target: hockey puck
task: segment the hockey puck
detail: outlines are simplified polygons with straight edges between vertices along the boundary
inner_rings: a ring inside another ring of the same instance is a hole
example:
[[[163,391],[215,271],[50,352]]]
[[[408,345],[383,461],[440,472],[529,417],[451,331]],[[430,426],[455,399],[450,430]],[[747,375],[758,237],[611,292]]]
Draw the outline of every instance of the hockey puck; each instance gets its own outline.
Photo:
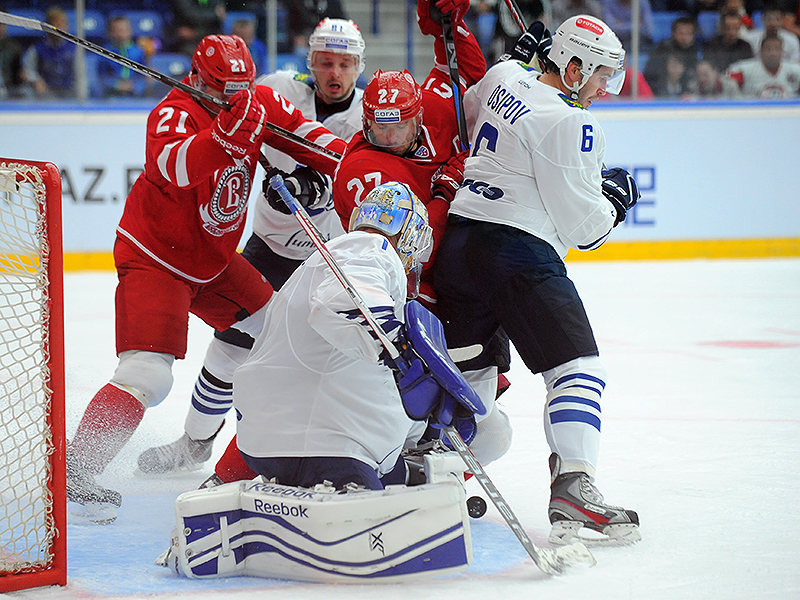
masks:
[[[487,507],[486,501],[481,496],[473,496],[467,499],[467,503],[468,515],[472,518],[476,519],[480,518],[486,513]]]

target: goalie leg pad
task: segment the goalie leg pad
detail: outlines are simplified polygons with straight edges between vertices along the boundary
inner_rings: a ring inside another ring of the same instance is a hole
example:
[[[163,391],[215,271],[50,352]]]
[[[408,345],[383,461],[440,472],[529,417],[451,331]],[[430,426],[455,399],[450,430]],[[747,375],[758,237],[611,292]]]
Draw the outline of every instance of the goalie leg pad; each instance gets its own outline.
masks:
[[[335,493],[328,487],[321,486],[311,489],[256,482],[239,482],[181,494],[175,504],[177,524],[168,556],[159,557],[159,561],[182,575],[192,578],[212,578],[236,575],[280,578],[314,582],[349,582],[358,583],[403,581],[465,570],[472,561],[471,541],[465,494],[462,485],[451,479],[444,482],[413,487],[393,486],[385,490]]]

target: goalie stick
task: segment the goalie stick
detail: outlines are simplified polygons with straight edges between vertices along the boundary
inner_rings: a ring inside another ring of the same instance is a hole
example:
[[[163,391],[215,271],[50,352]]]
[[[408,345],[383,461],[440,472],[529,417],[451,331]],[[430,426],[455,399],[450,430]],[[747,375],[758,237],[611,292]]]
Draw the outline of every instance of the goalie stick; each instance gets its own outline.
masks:
[[[0,23],[32,30],[38,30],[55,35],[122,65],[145,76],[152,78],[171,87],[179,89],[197,98],[208,101],[226,110],[230,110],[230,104],[151,68],[131,60],[95,44],[90,41],[80,38],[46,23],[25,17],[21,17],[0,11]],[[266,122],[264,127],[274,133],[291,141],[304,146],[314,151],[340,161],[341,154],[317,144],[276,125]]]
[[[445,433],[458,454],[484,490],[534,562],[542,571],[550,575],[558,575],[564,573],[567,568],[581,564],[591,566],[597,563],[593,556],[583,543],[577,542],[552,550],[537,547],[530,539],[516,516],[457,431],[453,426],[444,427]],[[320,233],[310,219],[305,210],[289,192],[280,175],[274,175],[269,182],[272,188],[276,190],[300,224],[357,307],[392,359],[399,363],[400,352],[382,328],[327,248]]]

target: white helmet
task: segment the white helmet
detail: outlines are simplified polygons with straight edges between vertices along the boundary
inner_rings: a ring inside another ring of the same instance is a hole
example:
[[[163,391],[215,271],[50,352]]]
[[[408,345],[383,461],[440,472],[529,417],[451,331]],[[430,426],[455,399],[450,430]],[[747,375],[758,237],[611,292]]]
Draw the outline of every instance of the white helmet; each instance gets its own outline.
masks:
[[[618,94],[624,81],[625,70],[624,68],[625,52],[619,39],[609,26],[595,17],[587,15],[579,15],[567,19],[554,33],[551,47],[548,58],[559,67],[563,81],[567,66],[574,56],[580,59],[582,79],[574,88],[570,88],[574,95],[583,87],[598,67],[603,66],[611,67],[615,72],[608,82],[606,91],[613,94]]]
[[[359,73],[363,72],[365,65],[364,55],[365,43],[358,27],[352,20],[325,18],[317,26],[309,38],[309,50],[307,56],[307,67],[311,68],[313,53],[319,51],[353,55],[358,57]]]

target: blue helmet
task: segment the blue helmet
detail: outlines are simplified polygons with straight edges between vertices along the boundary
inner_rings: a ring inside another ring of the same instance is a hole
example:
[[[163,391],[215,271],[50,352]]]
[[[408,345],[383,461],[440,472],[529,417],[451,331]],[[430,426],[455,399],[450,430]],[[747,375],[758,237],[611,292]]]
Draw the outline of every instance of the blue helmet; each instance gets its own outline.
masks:
[[[389,182],[378,186],[369,193],[361,204],[352,211],[349,227],[349,232],[368,228],[380,231],[393,241],[407,274],[413,270],[419,272],[421,263],[429,258],[432,245],[432,231],[428,223],[427,209],[405,183]]]

